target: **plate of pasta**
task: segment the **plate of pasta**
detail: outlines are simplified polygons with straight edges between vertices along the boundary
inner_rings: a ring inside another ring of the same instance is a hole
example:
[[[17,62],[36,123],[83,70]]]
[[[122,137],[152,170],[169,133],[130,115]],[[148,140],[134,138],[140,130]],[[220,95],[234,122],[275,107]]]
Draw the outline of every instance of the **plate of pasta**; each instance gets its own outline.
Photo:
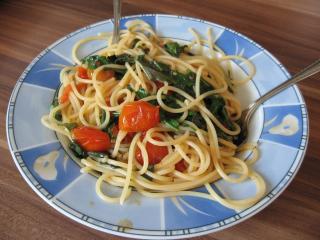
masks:
[[[37,194],[58,211],[77,222],[108,233],[128,237],[155,239],[167,239],[191,237],[221,230],[238,223],[254,215],[275,200],[292,180],[303,160],[308,140],[308,120],[305,102],[297,86],[291,87],[264,103],[255,114],[248,129],[248,136],[245,140],[241,127],[241,112],[252,102],[266,92],[287,79],[290,75],[277,59],[260,45],[241,34],[214,23],[182,16],[155,14],[122,17],[119,43],[112,43],[113,21],[109,20],[90,25],[66,36],[48,47],[33,60],[18,80],[10,99],[7,115],[7,135],[12,156],[21,174]]]

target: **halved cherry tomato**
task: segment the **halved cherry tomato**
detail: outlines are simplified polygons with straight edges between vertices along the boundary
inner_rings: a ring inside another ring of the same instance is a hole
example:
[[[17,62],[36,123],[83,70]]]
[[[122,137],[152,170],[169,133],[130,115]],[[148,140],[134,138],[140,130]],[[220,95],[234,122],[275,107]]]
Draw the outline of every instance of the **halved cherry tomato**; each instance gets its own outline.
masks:
[[[78,69],[78,76],[83,79],[89,79],[88,72],[87,74],[87,69],[83,67],[79,66]]]
[[[62,94],[60,98],[59,99],[59,103],[62,104],[68,101],[69,99],[69,95],[72,90],[71,84],[68,84],[64,89]],[[80,83],[76,85],[76,87],[79,92],[81,91],[87,87],[87,84],[83,83]]]
[[[160,81],[156,80],[155,83],[155,85],[157,86],[157,90],[158,89],[164,86],[164,83]]]
[[[175,164],[175,168],[177,171],[184,172],[187,168],[186,164],[184,160],[183,160],[179,161],[179,162]]]
[[[112,139],[116,138],[117,134],[118,136],[119,130],[118,125],[114,125],[111,129],[111,137]]]
[[[132,140],[135,134],[136,133],[127,133],[127,134],[124,139],[123,139],[121,143],[122,143],[126,144],[131,143]],[[112,138],[116,138],[116,136],[117,136],[119,132],[119,128],[118,125],[114,125],[111,130],[111,132]]]
[[[78,127],[73,129],[72,132],[72,136],[77,143],[85,150],[88,151],[99,152],[103,152],[109,149],[111,145],[110,139],[107,133],[104,132],[100,130],[93,128],[84,126],[82,127]]]
[[[124,106],[120,115],[119,120],[119,129],[129,132],[135,132],[146,131],[151,128],[156,126],[160,121],[159,106],[155,107],[149,103],[142,101],[135,101],[137,102],[132,102],[125,105]]]
[[[99,72],[97,76],[97,80],[100,81],[105,81],[113,77],[114,77],[115,74],[114,71],[110,70],[103,70]]]
[[[122,141],[122,143],[126,144],[131,143],[132,140],[135,135],[135,133],[128,132],[126,136]]]
[[[149,142],[146,143],[146,148],[148,156],[148,160],[149,164],[156,164],[160,162],[167,154],[168,156],[168,151],[167,147],[163,146],[158,146],[153,144]],[[137,148],[135,154],[135,156],[138,162],[142,165],[143,165],[143,159],[141,151],[139,148]],[[159,138],[155,138],[155,140],[160,140]]]
[[[106,104],[109,108],[111,106],[110,101],[110,96],[107,96],[105,100],[106,102]]]

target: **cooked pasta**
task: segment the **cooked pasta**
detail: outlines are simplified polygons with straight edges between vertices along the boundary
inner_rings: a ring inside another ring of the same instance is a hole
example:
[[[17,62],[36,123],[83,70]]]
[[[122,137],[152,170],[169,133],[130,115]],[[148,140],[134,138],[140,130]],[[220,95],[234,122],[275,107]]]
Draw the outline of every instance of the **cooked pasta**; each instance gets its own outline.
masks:
[[[176,42],[171,39],[160,38],[148,24],[139,20],[127,22],[127,29],[121,31],[118,44],[112,44],[112,38],[110,34],[87,38],[77,43],[72,52],[75,66],[65,67],[60,74],[61,86],[57,92],[48,115],[42,117],[42,123],[47,127],[70,139],[70,148],[81,161],[83,172],[92,172],[97,173],[96,192],[104,201],[123,204],[134,189],[146,197],[196,196],[216,201],[229,208],[236,209],[247,208],[259,200],[265,193],[265,181],[251,166],[258,158],[258,152],[255,145],[246,143],[238,146],[241,141],[241,129],[239,125],[241,110],[240,104],[233,94],[235,87],[250,80],[255,73],[255,67],[244,57],[227,55],[212,42],[212,31],[208,28],[207,39],[201,39],[194,29],[189,29],[195,40],[185,44]],[[214,191],[211,184],[220,179],[235,184],[250,180],[254,182],[257,190],[255,196],[241,200],[223,198]],[[107,41],[106,47],[95,54],[79,60],[78,51],[82,45],[93,40]],[[243,61],[247,66],[250,73],[244,78],[238,79],[232,74],[231,60]],[[118,197],[108,196],[101,188],[103,182],[122,188],[122,192]],[[238,157],[242,151],[253,151],[251,159],[244,161]],[[198,192],[194,189],[205,185],[208,193]]]

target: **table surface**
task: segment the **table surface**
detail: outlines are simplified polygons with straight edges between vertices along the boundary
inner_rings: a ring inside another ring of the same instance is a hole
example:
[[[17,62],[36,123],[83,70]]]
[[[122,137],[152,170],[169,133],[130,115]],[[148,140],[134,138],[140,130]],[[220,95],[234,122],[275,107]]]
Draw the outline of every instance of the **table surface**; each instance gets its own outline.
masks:
[[[68,0],[17,1],[1,0],[0,5],[0,114],[1,126],[0,137],[0,167],[0,239],[122,239],[78,224],[54,210],[35,194],[20,175],[11,157],[6,140],[5,125],[6,109],[11,92],[19,75],[39,52],[56,40],[69,33],[86,25],[112,17],[112,0]],[[211,0],[164,0],[160,1],[140,0],[123,0],[123,15],[130,15],[142,13],[161,13],[182,15],[200,18],[226,26],[246,35],[262,45],[276,56],[293,75],[308,64],[320,57],[320,0],[252,0],[248,1],[230,0],[217,1]],[[319,223],[320,219],[320,152],[318,144],[320,143],[320,107],[320,74],[299,84],[306,101],[310,120],[310,134],[308,150],[302,166],[294,180],[279,198],[263,211],[248,220],[226,230],[197,238],[198,239],[274,239],[320,239]]]

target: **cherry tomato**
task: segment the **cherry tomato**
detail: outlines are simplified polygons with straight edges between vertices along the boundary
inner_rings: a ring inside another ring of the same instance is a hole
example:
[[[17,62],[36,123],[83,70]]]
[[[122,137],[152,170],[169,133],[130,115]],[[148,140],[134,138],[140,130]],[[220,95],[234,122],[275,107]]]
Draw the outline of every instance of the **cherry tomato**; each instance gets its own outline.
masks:
[[[99,72],[97,76],[97,80],[100,81],[105,81],[113,77],[114,77],[115,73],[114,75],[114,71],[110,70],[103,70]]]
[[[179,162],[175,164],[175,168],[177,171],[184,172],[187,168],[186,164],[184,160],[183,160],[179,161]]]
[[[132,140],[135,134],[136,133],[127,133],[127,136],[126,134],[125,138],[120,142],[126,144],[131,143]],[[112,138],[116,138],[119,132],[119,128],[118,125],[116,125],[112,127],[111,132]]]
[[[153,144],[149,142],[147,142],[146,145],[146,149],[147,151],[149,164],[156,164],[160,162],[167,154],[168,156],[168,151],[167,147],[163,146],[158,146]],[[142,165],[143,165],[143,159],[142,154],[139,148],[137,148],[135,154],[135,156],[138,162]],[[155,140],[160,140],[159,138],[155,138]]]
[[[129,132],[135,132],[146,131],[151,128],[156,126],[160,121],[159,106],[155,107],[149,103],[142,101],[138,101],[129,103],[124,106],[121,113],[119,117],[119,129]]]
[[[111,129],[111,138],[114,139],[116,138],[119,132],[119,130],[118,125],[114,125]]]
[[[156,80],[155,83],[157,87],[157,89],[158,89],[164,86],[164,83],[160,81]]]
[[[103,152],[109,149],[111,145],[110,139],[107,133],[104,132],[100,130],[93,128],[84,126],[82,127],[78,127],[73,129],[72,131],[72,135],[74,139],[84,150],[88,151],[99,152]]]
[[[87,69],[83,67],[79,66],[78,69],[78,76],[83,79],[89,79],[88,72],[87,74]]]
[[[59,99],[59,103],[62,104],[68,101],[69,99],[69,95],[71,91],[72,93],[72,89],[71,84],[68,84],[64,89],[62,94]],[[80,83],[76,85],[77,90],[80,92],[87,87],[87,84],[83,83]]]
[[[111,106],[110,101],[110,97],[108,95],[105,100],[106,102],[106,104],[109,108]]]

